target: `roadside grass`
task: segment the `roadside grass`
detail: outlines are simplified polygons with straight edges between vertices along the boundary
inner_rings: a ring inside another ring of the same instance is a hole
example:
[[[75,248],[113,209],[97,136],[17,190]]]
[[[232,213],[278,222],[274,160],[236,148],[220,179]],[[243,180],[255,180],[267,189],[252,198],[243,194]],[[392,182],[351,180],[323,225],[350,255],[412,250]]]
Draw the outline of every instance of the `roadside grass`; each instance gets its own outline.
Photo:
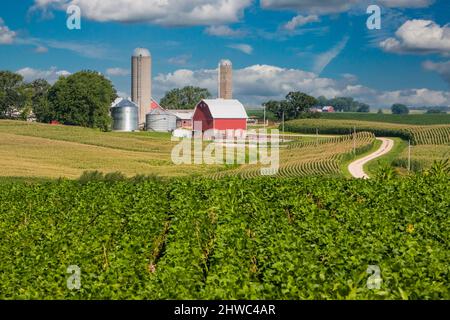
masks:
[[[388,153],[384,155],[365,164],[363,167],[364,172],[370,176],[375,175],[379,168],[385,166],[392,166],[393,161],[406,149],[409,143],[399,138],[388,137],[394,141],[394,146],[392,150]],[[381,141],[380,144],[381,146]]]
[[[363,153],[353,157],[341,163],[340,168],[341,166],[341,171],[346,178],[353,178],[348,168],[350,164],[351,163],[357,160],[365,157],[375,152],[381,147],[382,143],[383,142],[379,140],[375,140],[372,147],[367,151]]]

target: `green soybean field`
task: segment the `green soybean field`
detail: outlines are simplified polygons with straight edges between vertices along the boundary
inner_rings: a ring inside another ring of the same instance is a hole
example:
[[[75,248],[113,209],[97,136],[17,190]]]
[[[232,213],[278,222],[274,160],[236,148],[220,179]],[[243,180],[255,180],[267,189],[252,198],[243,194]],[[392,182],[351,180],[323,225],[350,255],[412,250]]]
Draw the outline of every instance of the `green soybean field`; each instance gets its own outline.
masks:
[[[0,184],[0,299],[450,299],[450,182],[448,174],[420,174],[399,179],[379,178],[368,181],[337,178],[265,178],[241,179],[234,177],[216,180],[179,178],[166,181],[152,180],[140,182],[94,182],[60,181],[30,184],[14,182]],[[69,287],[73,266],[79,269],[79,287]],[[379,271],[377,289],[368,285],[374,267]]]

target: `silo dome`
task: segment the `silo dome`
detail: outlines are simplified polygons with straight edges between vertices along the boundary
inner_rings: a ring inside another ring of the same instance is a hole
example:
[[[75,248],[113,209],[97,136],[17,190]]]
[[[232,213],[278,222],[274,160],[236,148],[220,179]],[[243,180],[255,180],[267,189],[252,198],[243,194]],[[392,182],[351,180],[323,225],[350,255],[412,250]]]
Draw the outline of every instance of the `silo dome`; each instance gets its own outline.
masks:
[[[142,56],[143,57],[149,57],[151,56],[149,50],[144,48],[136,48],[133,53],[133,56],[136,57]]]
[[[224,59],[220,61],[220,65],[223,66],[232,66],[232,62],[231,61],[227,59]]]

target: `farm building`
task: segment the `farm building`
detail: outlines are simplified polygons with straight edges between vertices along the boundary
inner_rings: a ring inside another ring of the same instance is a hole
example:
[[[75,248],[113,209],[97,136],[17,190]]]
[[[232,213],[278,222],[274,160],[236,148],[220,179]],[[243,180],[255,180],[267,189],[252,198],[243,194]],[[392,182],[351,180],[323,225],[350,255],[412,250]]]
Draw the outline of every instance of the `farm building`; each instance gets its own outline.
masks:
[[[201,126],[201,131],[204,131],[212,129],[221,131],[228,130],[247,130],[247,121],[248,117],[245,108],[238,100],[228,99],[204,99],[196,107],[193,115],[194,129],[196,131],[200,131],[200,124]]]
[[[177,117],[177,128],[192,128],[192,119],[194,112],[194,110],[168,110],[171,112]]]
[[[177,118],[173,113],[167,110],[161,108],[155,108],[146,115],[146,131],[165,132],[170,132],[176,129]]]

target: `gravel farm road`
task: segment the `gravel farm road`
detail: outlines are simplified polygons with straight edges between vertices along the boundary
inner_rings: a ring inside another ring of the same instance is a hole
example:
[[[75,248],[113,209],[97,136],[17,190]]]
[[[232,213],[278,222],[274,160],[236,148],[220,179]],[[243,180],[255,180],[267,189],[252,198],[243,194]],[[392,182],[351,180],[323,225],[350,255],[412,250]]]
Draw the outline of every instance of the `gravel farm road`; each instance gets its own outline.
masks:
[[[370,177],[364,172],[363,167],[366,163],[384,155],[390,152],[394,145],[394,140],[386,138],[378,138],[376,139],[382,141],[381,147],[375,152],[363,158],[357,160],[351,163],[348,168],[349,171],[354,178],[367,179]]]

